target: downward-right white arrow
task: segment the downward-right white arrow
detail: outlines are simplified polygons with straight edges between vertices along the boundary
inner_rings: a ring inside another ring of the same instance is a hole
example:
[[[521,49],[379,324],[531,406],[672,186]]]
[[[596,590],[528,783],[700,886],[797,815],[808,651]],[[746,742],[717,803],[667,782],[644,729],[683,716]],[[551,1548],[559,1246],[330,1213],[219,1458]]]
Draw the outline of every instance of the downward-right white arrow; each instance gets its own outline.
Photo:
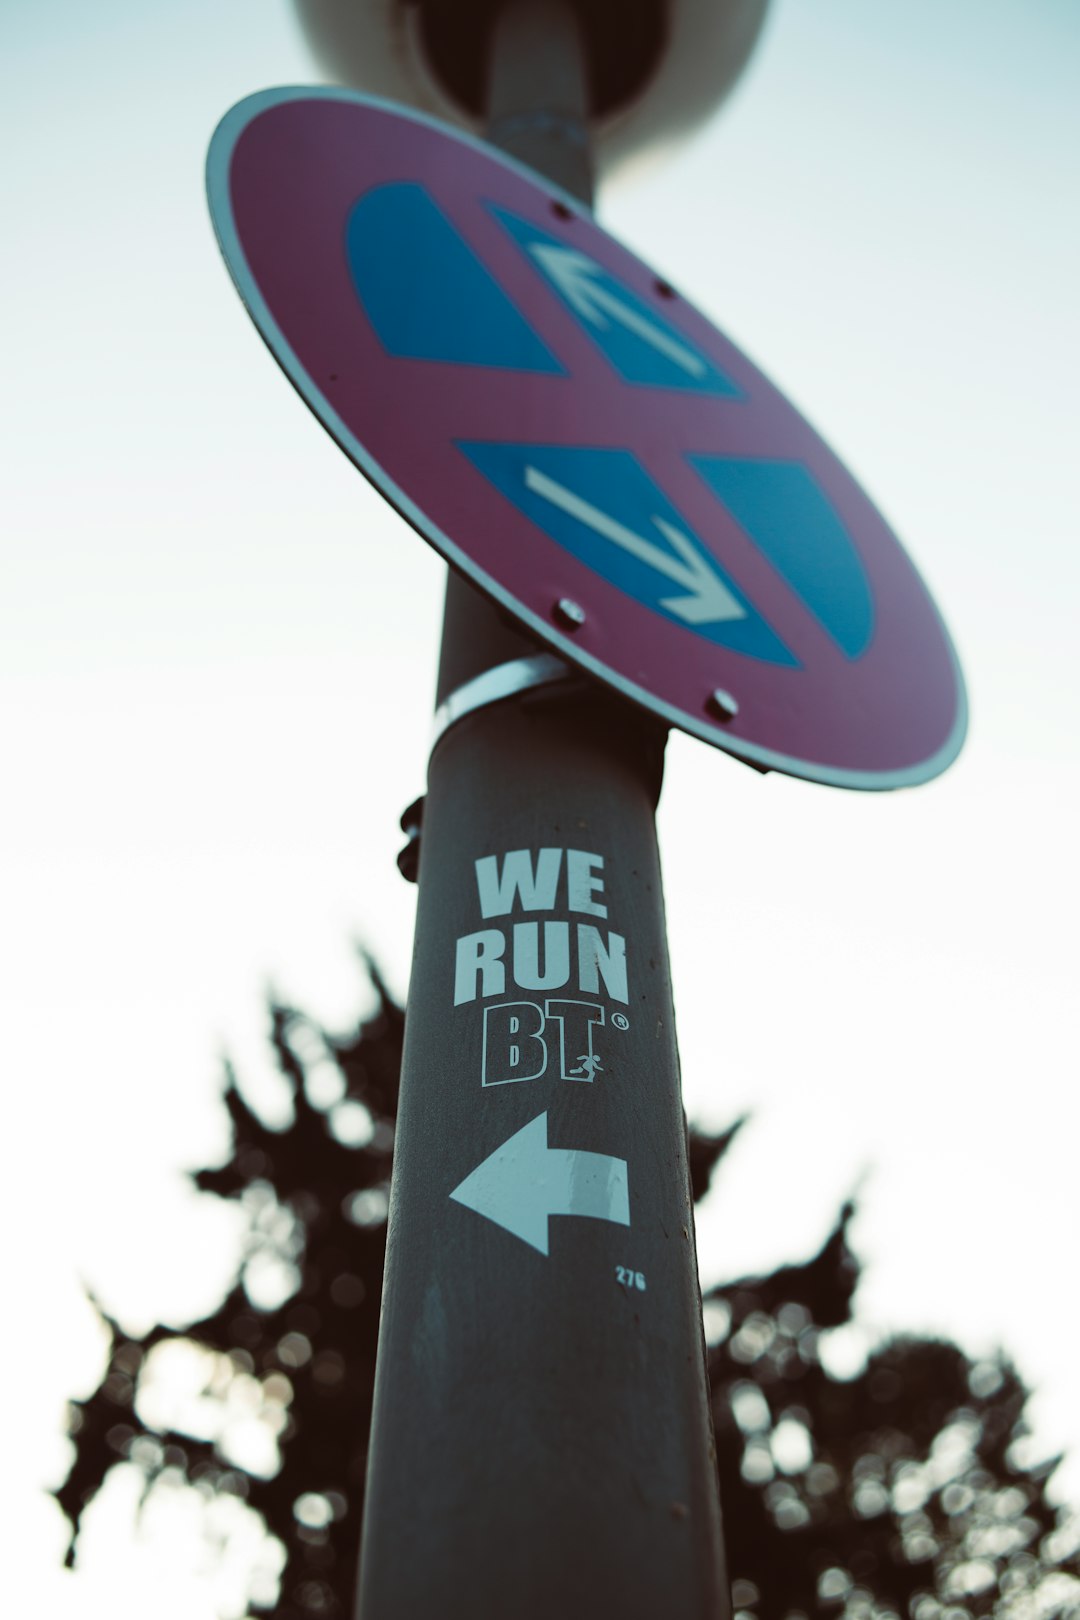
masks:
[[[660,606],[693,625],[746,618],[745,610],[688,536],[659,516],[653,516],[653,522],[676,552],[677,557],[637,533],[531,465],[526,468],[524,478],[526,487],[677,584],[685,594],[661,599]]]

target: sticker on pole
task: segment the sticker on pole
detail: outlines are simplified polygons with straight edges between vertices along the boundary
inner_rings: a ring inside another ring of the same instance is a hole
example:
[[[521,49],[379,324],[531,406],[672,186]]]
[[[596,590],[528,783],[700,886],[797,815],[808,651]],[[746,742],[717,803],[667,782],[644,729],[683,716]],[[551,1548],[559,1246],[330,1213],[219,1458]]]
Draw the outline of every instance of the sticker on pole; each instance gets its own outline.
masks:
[[[888,525],[833,453],[775,388],[714,326],[600,227],[586,210],[481,143],[413,112],[341,90],[279,89],[248,98],[218,126],[207,161],[211,212],[225,259],[256,325],[294,385],[348,455],[417,530],[453,564],[555,651],[655,714],[755,765],[845,787],[884,788],[922,782],[946,768],[960,749],[967,721],[962,676],[946,630],[923,583]]]

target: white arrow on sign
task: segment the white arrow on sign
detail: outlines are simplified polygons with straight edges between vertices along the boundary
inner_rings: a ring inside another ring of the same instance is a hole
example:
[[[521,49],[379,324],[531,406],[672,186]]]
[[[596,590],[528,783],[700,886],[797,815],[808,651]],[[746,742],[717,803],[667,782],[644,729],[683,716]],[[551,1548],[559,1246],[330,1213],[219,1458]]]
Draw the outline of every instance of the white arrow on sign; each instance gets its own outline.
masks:
[[[698,378],[706,374],[709,368],[704,360],[627,304],[595,278],[604,274],[600,266],[581,252],[560,246],[536,243],[530,246],[529,251],[573,308],[585,321],[601,330],[607,330],[610,318],[618,322],[693,377]]]
[[[543,1112],[488,1156],[449,1196],[455,1201],[499,1225],[546,1256],[548,1252],[548,1219],[554,1215],[571,1215],[596,1218],[630,1226],[626,1160],[587,1151],[547,1148],[547,1112]]]
[[[524,477],[526,487],[670,579],[688,594],[662,599],[659,605],[693,625],[745,618],[745,610],[688,537],[661,517],[654,516],[652,521],[677,553],[676,557],[628,528],[603,511],[532,466],[527,466]]]

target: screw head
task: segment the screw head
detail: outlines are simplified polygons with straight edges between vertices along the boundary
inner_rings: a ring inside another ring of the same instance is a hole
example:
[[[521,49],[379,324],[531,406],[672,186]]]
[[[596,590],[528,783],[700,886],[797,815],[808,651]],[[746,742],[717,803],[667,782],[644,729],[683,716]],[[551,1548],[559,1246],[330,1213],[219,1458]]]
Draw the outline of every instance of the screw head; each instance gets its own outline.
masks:
[[[725,689],[713,689],[706,701],[706,707],[713,717],[724,723],[730,722],[738,714],[739,708],[737,700]]]
[[[579,629],[586,621],[586,614],[584,609],[572,599],[564,597],[559,599],[554,605],[552,610],[554,617],[567,628],[574,630]]]

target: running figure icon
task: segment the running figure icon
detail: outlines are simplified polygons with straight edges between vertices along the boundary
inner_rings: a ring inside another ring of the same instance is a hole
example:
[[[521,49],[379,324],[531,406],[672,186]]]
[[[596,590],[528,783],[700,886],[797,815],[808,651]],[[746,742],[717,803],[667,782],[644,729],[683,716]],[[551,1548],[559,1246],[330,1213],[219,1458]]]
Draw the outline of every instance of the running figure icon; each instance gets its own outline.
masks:
[[[580,1055],[577,1060],[579,1066],[569,1071],[570,1077],[583,1079],[592,1082],[597,1072],[603,1072],[603,1064],[593,1055],[589,1053]]]

